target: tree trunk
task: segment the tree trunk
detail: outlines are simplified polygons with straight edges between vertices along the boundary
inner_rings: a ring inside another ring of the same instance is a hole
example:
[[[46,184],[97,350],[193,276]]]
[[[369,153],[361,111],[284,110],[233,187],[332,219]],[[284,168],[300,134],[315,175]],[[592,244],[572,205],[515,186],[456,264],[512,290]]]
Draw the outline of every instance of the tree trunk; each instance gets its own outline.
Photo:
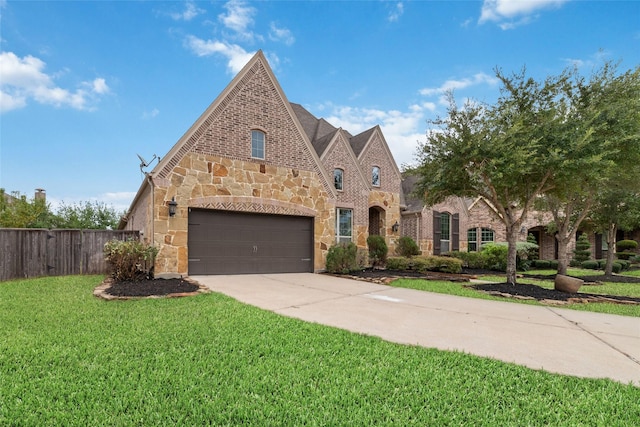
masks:
[[[606,241],[608,246],[606,262],[605,273],[606,276],[612,276],[612,266],[614,258],[616,248],[616,244],[617,224],[613,223],[609,225],[606,234]]]
[[[507,264],[506,271],[506,275],[507,283],[514,285],[516,284],[516,271],[517,251],[517,247],[518,225],[514,224],[506,225],[506,234],[508,245]]]
[[[565,235],[561,236],[559,232],[556,236],[556,239],[558,243],[558,269],[557,273],[561,275],[566,275],[569,261],[568,258],[568,245],[570,240],[570,236],[568,237]]]

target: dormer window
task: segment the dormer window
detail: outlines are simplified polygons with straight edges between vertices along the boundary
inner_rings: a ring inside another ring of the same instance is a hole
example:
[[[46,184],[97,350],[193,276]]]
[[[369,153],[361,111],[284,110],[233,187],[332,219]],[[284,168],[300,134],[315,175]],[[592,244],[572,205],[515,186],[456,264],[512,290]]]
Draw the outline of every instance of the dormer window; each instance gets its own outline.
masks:
[[[378,187],[380,186],[380,168],[376,166],[375,165],[372,169],[372,185]]]
[[[334,169],[334,185],[337,190],[342,191],[343,189],[343,179],[344,171],[341,169]]]
[[[265,133],[261,131],[257,130],[252,130],[251,137],[251,157],[258,159],[265,159]]]

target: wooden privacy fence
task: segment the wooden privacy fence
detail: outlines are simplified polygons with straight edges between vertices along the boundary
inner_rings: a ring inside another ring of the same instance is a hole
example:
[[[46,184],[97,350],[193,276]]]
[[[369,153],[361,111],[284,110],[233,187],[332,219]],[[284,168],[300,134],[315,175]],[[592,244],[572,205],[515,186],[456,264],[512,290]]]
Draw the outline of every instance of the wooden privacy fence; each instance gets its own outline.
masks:
[[[107,265],[104,259],[103,247],[105,243],[112,239],[125,240],[130,238],[139,239],[139,231],[91,230],[63,229],[0,229],[0,281],[16,278],[86,274],[103,274],[107,272]]]

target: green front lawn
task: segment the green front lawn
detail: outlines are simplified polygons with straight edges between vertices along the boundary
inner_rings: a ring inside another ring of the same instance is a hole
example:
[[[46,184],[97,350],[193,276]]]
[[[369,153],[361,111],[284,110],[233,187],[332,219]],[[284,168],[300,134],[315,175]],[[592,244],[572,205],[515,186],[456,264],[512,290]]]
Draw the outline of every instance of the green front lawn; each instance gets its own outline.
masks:
[[[91,295],[101,276],[75,276],[12,281],[0,285],[0,425],[17,426],[236,425],[492,425],[636,425],[640,417],[640,388],[604,380],[583,379],[552,374],[464,354],[389,343],[379,339],[292,319],[243,304],[217,293],[185,298],[106,302]]]
[[[503,301],[524,304],[542,305],[536,301],[506,298],[486,294],[466,287],[467,283],[458,283],[446,281],[437,281],[413,279],[401,279],[393,282],[389,285],[393,286],[468,297]],[[640,305],[628,305],[608,303],[576,303],[559,306],[559,307],[583,311],[587,311],[621,315],[636,317],[640,317]],[[578,292],[594,294],[626,296],[640,298],[640,283],[623,283],[605,282],[601,285],[595,286],[582,286]],[[518,278],[518,283],[535,285],[550,289],[554,288],[554,280],[543,280],[526,277]],[[574,269],[570,268],[567,273],[572,276],[578,277],[595,276],[602,274],[601,271],[582,269]],[[479,277],[480,280],[498,283],[505,281],[505,275],[487,275]],[[526,273],[540,275],[555,275],[557,270],[532,270]]]

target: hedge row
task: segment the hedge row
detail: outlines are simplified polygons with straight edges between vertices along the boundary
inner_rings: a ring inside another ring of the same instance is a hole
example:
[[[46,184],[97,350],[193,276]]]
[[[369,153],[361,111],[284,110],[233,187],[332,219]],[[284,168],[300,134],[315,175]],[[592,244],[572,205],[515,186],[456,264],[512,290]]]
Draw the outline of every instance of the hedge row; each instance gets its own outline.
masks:
[[[417,271],[423,273],[428,271],[432,271],[448,273],[460,273],[462,270],[462,261],[456,258],[437,256],[420,256],[409,258],[399,257],[391,257],[387,259],[386,267],[391,270],[406,270]]]

